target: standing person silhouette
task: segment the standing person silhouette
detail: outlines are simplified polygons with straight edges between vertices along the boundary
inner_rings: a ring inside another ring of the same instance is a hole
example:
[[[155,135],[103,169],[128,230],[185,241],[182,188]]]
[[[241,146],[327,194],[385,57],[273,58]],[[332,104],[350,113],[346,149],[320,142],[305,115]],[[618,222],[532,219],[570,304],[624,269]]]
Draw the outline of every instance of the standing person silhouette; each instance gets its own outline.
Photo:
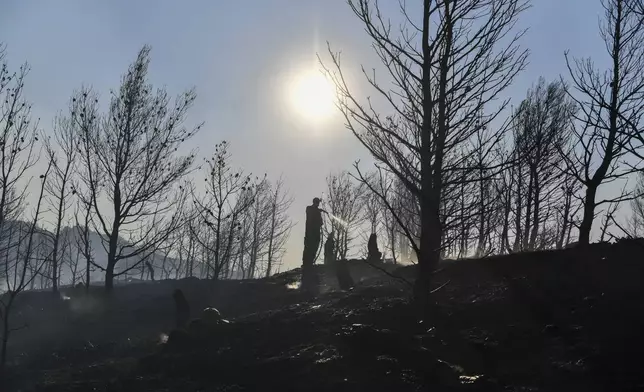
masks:
[[[323,224],[322,213],[326,211],[319,209],[320,199],[316,197],[311,205],[306,207],[306,219],[304,245],[302,275],[302,285],[305,290],[313,289],[315,285],[315,278],[313,268],[321,240],[321,232]]]

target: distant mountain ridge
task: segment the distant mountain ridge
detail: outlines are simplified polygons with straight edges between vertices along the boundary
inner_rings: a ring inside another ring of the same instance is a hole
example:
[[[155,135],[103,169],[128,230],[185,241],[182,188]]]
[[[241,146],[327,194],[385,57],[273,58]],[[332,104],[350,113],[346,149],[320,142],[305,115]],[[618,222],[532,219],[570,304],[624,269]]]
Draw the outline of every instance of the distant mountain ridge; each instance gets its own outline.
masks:
[[[70,259],[79,256],[77,274],[85,269],[86,262],[78,242],[80,231],[78,226],[68,226],[61,229],[60,236],[59,255],[61,286],[70,283],[72,275],[72,270],[69,264]],[[0,236],[1,249],[9,249],[9,258],[16,257],[16,243],[31,229],[31,223],[18,220],[4,221],[4,227]],[[38,226],[33,241],[33,250],[42,255],[50,253],[53,246],[54,232]],[[90,230],[89,237],[94,263],[103,268],[107,266],[108,255],[103,245],[101,234]],[[158,252],[148,259],[154,267],[156,278],[160,278],[161,273],[160,266],[164,256]],[[119,261],[116,267],[116,272],[122,271],[140,260],[139,256]],[[92,265],[91,281],[104,281],[104,270]],[[149,270],[142,265],[137,267],[127,274],[132,277],[140,277],[141,270],[146,277]],[[166,262],[172,263],[177,262],[175,258],[168,256]],[[129,243],[121,237],[120,242],[123,246]],[[27,245],[24,240],[21,249],[25,249]],[[6,251],[2,251],[2,258],[6,257]],[[81,280],[84,281],[84,274]]]

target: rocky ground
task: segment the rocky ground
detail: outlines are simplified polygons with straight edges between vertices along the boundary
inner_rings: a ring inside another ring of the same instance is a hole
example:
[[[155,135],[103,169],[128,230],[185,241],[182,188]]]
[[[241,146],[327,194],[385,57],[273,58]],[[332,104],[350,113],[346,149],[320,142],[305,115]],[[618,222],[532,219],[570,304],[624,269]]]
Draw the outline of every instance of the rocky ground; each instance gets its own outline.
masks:
[[[29,325],[12,337],[10,391],[325,391],[463,391],[629,391],[644,390],[644,376],[639,359],[644,348],[644,248],[630,241],[615,245],[597,244],[585,250],[573,249],[443,263],[436,275],[434,301],[430,319],[420,323],[410,302],[407,281],[413,276],[413,267],[382,266],[397,279],[355,260],[350,269],[358,284],[352,291],[338,291],[332,273],[321,266],[317,270],[323,278],[322,293],[314,298],[297,291],[298,270],[257,281],[206,282],[193,279],[137,284],[117,288],[113,296],[105,299],[98,288],[88,296],[68,290],[63,299],[44,293],[25,293],[19,303],[15,322]],[[185,333],[171,332],[174,315],[172,291],[182,287],[193,310],[193,317],[200,317],[200,310],[212,305],[230,322],[201,324]]]

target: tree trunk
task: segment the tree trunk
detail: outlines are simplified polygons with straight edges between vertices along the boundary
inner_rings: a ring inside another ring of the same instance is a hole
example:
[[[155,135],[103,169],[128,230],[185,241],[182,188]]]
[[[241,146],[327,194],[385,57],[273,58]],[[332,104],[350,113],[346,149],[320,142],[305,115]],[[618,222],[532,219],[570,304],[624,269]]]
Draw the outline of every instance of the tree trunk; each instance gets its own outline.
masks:
[[[90,258],[88,257],[86,261],[86,292],[89,292],[90,282],[91,277],[90,276],[90,266],[91,268]]]
[[[2,343],[0,357],[0,381],[4,380],[4,374],[6,369],[7,347],[10,332],[9,325],[9,315],[10,307],[5,307],[5,313],[3,316],[3,326]]]
[[[121,215],[121,193],[118,181],[114,192],[114,200],[113,209],[114,215],[111,233],[109,233],[109,238],[108,255],[105,278],[105,288],[107,292],[111,292],[113,290],[114,282],[114,271],[117,260],[116,259],[116,255],[119,236],[119,232]]]
[[[389,236],[390,238],[390,247],[392,259],[394,264],[397,264],[397,259],[395,246],[396,240],[396,234],[395,229],[392,229]]]
[[[459,259],[467,256],[468,250],[468,224],[467,220],[465,216],[465,197],[466,193],[465,188],[466,181],[465,180],[465,175],[464,171],[461,180],[462,180],[460,194],[460,242],[459,250],[457,258]]]
[[[579,228],[579,245],[588,245],[590,240],[590,234],[594,217],[595,204],[597,189],[604,180],[611,164],[615,156],[615,146],[618,129],[619,105],[619,91],[620,87],[624,81],[620,73],[620,68],[622,61],[620,55],[621,49],[628,50],[622,47],[622,12],[623,2],[619,1],[616,5],[617,6],[615,18],[617,19],[613,36],[614,44],[612,56],[613,64],[611,86],[611,98],[609,110],[609,132],[604,150],[605,154],[600,165],[597,169],[591,180],[587,183],[586,196],[584,202],[584,212],[581,224]]]
[[[9,298],[4,308],[4,314],[0,311],[0,315],[2,318],[3,324],[2,337],[2,341],[0,355],[0,382],[4,381],[4,376],[6,369],[7,349],[9,337],[11,332],[10,327],[9,319],[13,303],[15,298],[17,294],[16,292],[9,292]]]
[[[584,212],[582,221],[579,228],[579,245],[588,245],[590,240],[590,234],[594,218],[595,202],[596,194],[597,190],[597,186],[593,184],[588,184],[586,192],[586,196],[584,200]]]
[[[435,268],[439,261],[440,253],[440,231],[435,228],[435,220],[432,216],[430,208],[425,207],[424,210],[430,210],[421,215],[421,226],[420,253],[418,256],[418,271],[416,280],[414,286],[414,297],[423,310],[428,305],[430,291],[431,277]]]
[[[523,235],[521,244],[521,250],[526,251],[529,247],[529,236],[530,230],[532,226],[532,212],[533,204],[534,188],[534,184],[536,176],[532,169],[530,169],[530,173],[529,184],[527,192],[526,212],[525,217],[525,224],[523,228]]]
[[[271,216],[271,222],[269,232],[269,238],[267,260],[267,267],[265,277],[268,278],[271,274],[273,258],[273,243],[275,239],[276,224],[277,206],[277,199],[278,195],[279,187],[277,187],[274,198],[271,202],[272,202]]]
[[[214,251],[215,267],[214,272],[215,270],[214,276],[212,276],[212,280],[217,280],[219,271],[221,267],[219,266],[222,262],[220,259],[220,255],[221,235],[222,207],[218,206],[217,220],[215,236],[215,247]],[[210,260],[207,261],[208,266],[210,266]],[[210,273],[210,270],[207,272]]]
[[[414,286],[414,296],[423,314],[427,309],[429,301],[431,277],[440,256],[440,242],[442,237],[439,217],[440,199],[442,192],[442,173],[444,146],[447,132],[446,105],[446,94],[449,63],[452,39],[452,28],[450,3],[446,3],[444,13],[445,22],[444,26],[445,40],[440,66],[438,108],[438,130],[434,146],[434,161],[432,162],[432,153],[431,144],[433,100],[430,80],[431,76],[432,54],[429,46],[430,14],[431,0],[424,0],[422,46],[423,53],[422,96],[423,114],[421,136],[421,201],[420,205],[421,225],[420,245],[418,259],[418,274]]]
[[[187,264],[186,277],[192,277],[193,275],[194,261],[195,255],[196,257],[196,252],[193,240],[191,237],[188,240],[188,245]]]
[[[245,277],[245,268],[243,262],[244,264],[244,255],[246,251],[246,239],[245,241],[246,236],[246,232],[242,235],[242,239],[240,242],[240,249],[238,261],[238,268],[241,270],[242,274],[242,279],[246,278]]]
[[[515,221],[515,235],[513,247],[513,251],[516,252],[520,251],[521,237],[521,232],[522,210],[522,190],[523,184],[522,171],[519,165],[517,175],[517,183],[515,203],[516,204]]]
[[[252,279],[253,279],[255,275],[258,253],[257,247],[258,247],[257,241],[256,238],[253,242],[251,250],[250,260],[247,278]]]
[[[113,290],[114,282],[113,283],[114,277],[114,263],[108,261],[108,263],[106,267],[105,278],[105,287],[106,291],[110,292]]]
[[[499,251],[502,255],[506,251],[510,252],[510,248],[508,234],[510,222],[509,219],[510,215],[511,203],[511,188],[509,188],[507,194],[504,195],[504,201],[503,220],[501,233],[499,241]]]
[[[483,170],[479,169],[479,211],[478,243],[477,244],[476,256],[481,258],[484,253],[486,236],[486,231],[485,225],[487,212],[486,209],[486,203],[484,181]],[[482,168],[483,163],[480,163]]]
[[[57,255],[58,251],[58,241],[59,233],[57,233],[54,242],[54,247],[52,253],[52,261],[51,265],[52,279],[52,289],[53,293],[58,293],[58,259]]]
[[[218,280],[221,278],[222,272],[226,272],[224,276],[229,276],[232,272],[230,266],[231,253],[233,246],[234,233],[233,229],[236,225],[237,216],[234,214],[231,220],[231,230],[228,235],[225,252],[221,257],[222,259],[222,264],[216,272],[217,277],[213,280]]]
[[[534,250],[536,246],[536,242],[539,232],[540,214],[540,210],[541,206],[540,193],[541,191],[538,176],[535,176],[534,187],[534,208],[533,213],[531,233],[530,232],[529,249]]]
[[[572,193],[567,191],[565,196],[564,209],[562,215],[562,225],[560,234],[557,241],[557,246],[556,244],[557,249],[562,249],[563,247],[566,236],[568,230],[569,222],[568,217],[570,213],[571,205],[572,199],[571,201]]]
[[[74,264],[74,268],[72,270],[72,286],[75,286],[76,284],[78,273],[78,267],[80,260],[80,252],[77,252],[76,257]],[[72,256],[70,254],[70,261]]]
[[[114,271],[116,263],[116,256],[118,236],[118,226],[114,223],[112,234],[109,239],[108,257],[105,275],[105,287],[106,291],[110,292],[113,290],[114,282]]]
[[[57,217],[54,241],[52,253],[52,276],[53,292],[56,293],[58,292],[58,256],[58,251],[60,239],[60,233],[62,224],[65,195],[67,177],[69,172],[71,162],[68,161],[64,174],[63,180],[59,195]]]
[[[160,279],[163,279],[164,273],[166,279],[169,279],[169,273],[170,272],[166,271],[166,267],[168,255],[168,253],[165,253],[163,259],[161,267],[161,275]],[[152,255],[154,261],[154,254],[153,256]]]
[[[270,277],[272,268],[273,250],[273,238],[274,234],[271,234],[271,236],[269,239],[268,249],[267,258],[267,266],[265,276],[266,278]]]

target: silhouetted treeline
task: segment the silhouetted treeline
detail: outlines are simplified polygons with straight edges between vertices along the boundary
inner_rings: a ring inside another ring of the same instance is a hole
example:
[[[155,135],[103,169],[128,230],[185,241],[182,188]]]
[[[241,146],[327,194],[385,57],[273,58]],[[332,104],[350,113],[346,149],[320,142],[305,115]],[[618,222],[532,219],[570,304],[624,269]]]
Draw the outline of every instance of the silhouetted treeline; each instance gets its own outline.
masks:
[[[366,173],[357,164],[355,177],[380,199],[397,227],[413,250],[420,265],[414,295],[424,303],[427,299],[432,273],[441,257],[460,257],[563,247],[576,238],[581,246],[588,243],[596,214],[604,212],[600,236],[606,239],[609,225],[619,226],[613,218],[620,202],[638,199],[642,194],[624,188],[621,194],[605,196],[597,191],[602,185],[621,181],[642,170],[643,146],[640,119],[644,102],[643,37],[644,29],[642,0],[600,0],[605,11],[600,27],[608,68],[598,68],[591,59],[574,59],[566,52],[567,76],[551,82],[540,79],[516,108],[510,106],[510,99],[499,100],[528,62],[528,50],[520,48],[524,30],[519,21],[530,2],[522,0],[481,1],[424,1],[422,5],[405,3],[400,9],[404,20],[399,28],[390,28],[389,17],[373,0],[349,0],[349,4],[359,23],[363,24],[387,76],[364,73],[376,96],[361,100],[347,80],[339,53],[329,50],[329,61],[322,60],[327,76],[334,81],[338,91],[340,111],[349,128],[377,162],[376,174]]]

